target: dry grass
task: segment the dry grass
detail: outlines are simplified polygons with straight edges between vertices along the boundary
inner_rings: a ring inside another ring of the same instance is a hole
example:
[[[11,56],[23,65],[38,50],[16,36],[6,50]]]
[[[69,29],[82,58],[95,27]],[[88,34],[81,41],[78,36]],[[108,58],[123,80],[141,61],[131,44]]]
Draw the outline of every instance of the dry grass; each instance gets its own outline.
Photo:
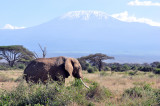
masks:
[[[134,87],[135,85],[147,83],[151,84],[153,88],[159,89],[160,87],[160,76],[152,74],[153,73],[146,73],[140,72],[139,71],[140,75],[130,76],[124,73],[117,72],[113,73],[109,72],[105,72],[106,74],[105,76],[101,76],[101,73],[99,72],[93,74],[89,74],[85,72],[83,75],[87,78],[93,81],[95,81],[99,83],[100,85],[105,87],[109,89],[118,96],[122,94],[126,89]],[[153,77],[150,77],[150,75],[153,75]]]
[[[23,72],[23,70],[10,70],[8,71],[0,71],[0,75],[4,75],[8,77],[9,78],[17,79],[18,77],[22,76]]]
[[[20,82],[15,82],[15,80],[22,76],[23,71],[21,70],[10,70],[8,71],[0,71],[0,89],[9,90],[11,90],[16,87],[19,83]]]
[[[153,88],[155,88],[159,89],[160,87],[160,76],[155,75],[151,73],[149,73],[139,72],[138,75],[132,76],[129,75],[123,72],[124,73],[118,72],[113,72],[115,73],[107,72],[101,73],[99,72],[91,74],[87,73],[88,72],[83,72],[84,79],[85,78],[86,78],[90,80],[98,82],[100,85],[105,87],[109,89],[115,94],[115,98],[118,98],[126,89],[134,87],[135,85],[147,83],[151,84]],[[16,79],[22,76],[23,72],[22,70],[14,70],[10,71],[0,71],[0,77],[2,76],[6,76],[6,77],[14,80],[11,80],[3,82],[0,81],[0,87],[1,89],[10,90],[14,87],[18,85],[19,82],[15,82]],[[69,82],[74,80],[74,78],[72,77],[70,77],[66,79],[66,85],[69,85]]]

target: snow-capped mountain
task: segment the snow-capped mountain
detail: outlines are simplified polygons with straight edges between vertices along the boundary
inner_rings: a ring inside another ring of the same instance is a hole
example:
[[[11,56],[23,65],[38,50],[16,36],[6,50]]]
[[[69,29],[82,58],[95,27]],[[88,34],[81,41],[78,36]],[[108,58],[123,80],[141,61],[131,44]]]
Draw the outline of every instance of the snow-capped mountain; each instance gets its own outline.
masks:
[[[36,26],[24,29],[14,30],[0,30],[0,45],[13,45],[17,44],[22,45],[33,51],[39,51],[38,42],[42,45],[47,47],[48,53],[59,52],[76,52],[81,53],[88,52],[92,53],[93,52],[102,52],[108,54],[160,54],[160,28],[151,26],[146,24],[133,22],[123,22],[112,17],[108,15],[104,12],[96,11],[74,11],[65,14],[50,21]]]
[[[102,19],[106,19],[106,21],[109,15],[107,15],[107,13],[99,11],[71,11],[73,12],[69,12],[60,17],[60,19],[70,19],[70,20],[74,19],[89,20],[91,18],[95,17],[97,19],[101,20]]]

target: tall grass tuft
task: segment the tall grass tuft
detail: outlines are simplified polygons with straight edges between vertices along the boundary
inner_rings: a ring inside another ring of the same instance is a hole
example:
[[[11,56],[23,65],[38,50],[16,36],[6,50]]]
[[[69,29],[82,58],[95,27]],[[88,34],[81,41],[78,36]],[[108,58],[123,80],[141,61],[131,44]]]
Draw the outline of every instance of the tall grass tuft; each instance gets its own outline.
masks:
[[[154,90],[156,89],[151,88],[150,84],[145,84],[142,86],[136,86],[132,88],[125,90],[121,99],[122,99],[123,103],[123,105],[139,106],[149,106],[153,105],[158,106],[160,103],[159,98],[160,100],[160,94],[159,90]]]

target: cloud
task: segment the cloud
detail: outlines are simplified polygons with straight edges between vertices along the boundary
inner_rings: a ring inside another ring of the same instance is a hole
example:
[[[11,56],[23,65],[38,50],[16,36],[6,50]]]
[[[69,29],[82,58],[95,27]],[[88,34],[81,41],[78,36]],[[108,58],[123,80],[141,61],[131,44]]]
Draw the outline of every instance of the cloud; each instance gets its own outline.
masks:
[[[127,11],[124,12],[116,14],[112,14],[111,16],[119,20],[127,22],[135,22],[144,23],[148,24],[152,26],[160,26],[160,22],[155,22],[150,19],[144,18],[138,18],[134,16],[129,16]]]
[[[132,1],[128,3],[128,5],[133,6],[160,6],[160,3],[156,2],[158,3],[154,3],[151,1],[144,1],[134,0],[136,1]]]
[[[7,24],[1,29],[14,29],[12,30],[17,29],[24,29],[26,27],[19,27],[8,24]]]

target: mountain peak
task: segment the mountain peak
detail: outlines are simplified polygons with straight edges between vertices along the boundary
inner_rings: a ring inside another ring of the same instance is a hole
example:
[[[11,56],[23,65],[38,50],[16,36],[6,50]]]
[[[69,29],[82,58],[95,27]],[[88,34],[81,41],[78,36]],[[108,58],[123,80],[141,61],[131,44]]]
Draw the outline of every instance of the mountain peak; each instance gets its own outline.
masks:
[[[99,19],[108,19],[109,15],[104,12],[98,11],[86,11],[82,10],[84,11],[72,11],[65,14],[60,18],[63,19],[74,19],[89,20],[91,18],[95,17]]]

